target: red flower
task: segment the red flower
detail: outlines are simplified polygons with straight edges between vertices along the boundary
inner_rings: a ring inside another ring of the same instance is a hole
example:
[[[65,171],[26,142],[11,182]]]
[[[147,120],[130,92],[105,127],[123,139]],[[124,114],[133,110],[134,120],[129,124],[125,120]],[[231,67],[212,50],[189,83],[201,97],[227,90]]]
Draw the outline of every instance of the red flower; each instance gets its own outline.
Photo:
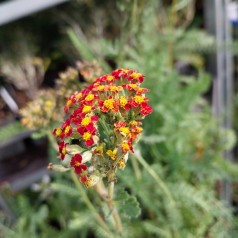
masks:
[[[81,183],[85,183],[89,180],[88,179],[87,175],[83,175],[85,176],[81,176],[80,181]]]
[[[122,87],[130,91],[137,91],[139,87],[137,84],[128,83],[130,84],[126,84],[122,85]]]
[[[62,129],[60,128],[55,128],[53,132],[53,135],[57,137],[60,137],[62,133]]]
[[[147,102],[148,100],[149,99],[140,95],[137,95],[133,97],[130,103],[132,107],[137,107],[143,103]]]
[[[59,145],[59,152],[61,156],[62,161],[65,157],[66,153],[66,146],[69,144],[64,142],[64,141],[62,142],[60,142]]]
[[[116,112],[118,111],[118,107],[116,99],[115,101],[112,97],[110,97],[104,101],[100,101],[99,104],[100,107],[102,112],[107,112],[111,110],[111,111]]]
[[[102,82],[111,83],[115,81],[115,77],[112,75],[106,75],[102,76],[100,80],[101,82],[102,84]]]
[[[126,122],[122,121],[119,121],[114,123],[114,127],[118,128],[122,127],[126,127]]]
[[[131,70],[129,69],[118,69],[114,71],[110,74],[112,75],[117,79],[123,78],[126,79],[129,73],[134,71]]]
[[[149,104],[145,102],[141,104],[141,114],[145,116],[147,116],[147,115],[152,113],[153,110],[151,106],[149,106]]]
[[[62,125],[61,128],[55,128],[53,132],[53,136],[54,135],[61,138],[61,139],[65,139],[63,138],[67,137],[71,136],[72,132],[73,131],[71,126],[70,125],[70,120],[66,120]]]
[[[131,106],[129,101],[127,100],[125,96],[121,96],[119,100],[118,99],[119,105],[120,107],[126,110],[130,110]]]
[[[129,141],[124,141],[119,145],[121,148],[123,153],[128,153],[126,152],[131,151],[133,154],[134,152],[132,144],[132,139],[127,140]]]
[[[133,82],[134,83],[139,83],[137,82],[142,83],[144,80],[144,75],[143,75],[140,73],[137,72],[133,72],[129,75],[128,80]]]
[[[139,95],[149,92],[150,90],[146,88],[139,88],[136,90],[136,94]]]
[[[77,129],[77,130],[82,137],[82,138],[84,141],[87,147],[88,146],[92,146],[94,144],[93,135],[95,135],[96,131],[96,129],[93,125],[92,122],[89,129],[89,126],[87,126],[87,128],[82,126]],[[87,130],[88,129],[90,130]]]
[[[72,167],[74,167],[75,171],[75,173],[80,174],[83,172],[81,171],[87,170],[87,166],[86,165],[81,163],[82,161],[82,156],[79,154],[77,154],[73,156],[71,160],[70,165]]]
[[[67,99],[66,104],[64,108],[65,113],[68,113],[68,111],[70,107],[73,103],[72,98],[72,96],[71,96]]]
[[[90,132],[91,134],[95,134],[97,130],[96,129],[93,123],[88,124],[90,125],[85,126],[81,126],[77,128],[78,133],[82,135],[86,132]]]

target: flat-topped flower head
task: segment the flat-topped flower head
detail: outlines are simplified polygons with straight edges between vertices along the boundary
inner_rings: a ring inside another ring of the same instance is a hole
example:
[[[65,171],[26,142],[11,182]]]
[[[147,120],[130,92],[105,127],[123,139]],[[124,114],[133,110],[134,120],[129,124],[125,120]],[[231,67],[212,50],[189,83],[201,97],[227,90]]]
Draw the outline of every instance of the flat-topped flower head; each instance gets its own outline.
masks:
[[[80,177],[80,181],[87,187],[94,186],[100,178],[107,178],[109,181],[115,179],[116,168],[125,169],[129,152],[134,153],[133,148],[139,137],[143,131],[141,120],[153,111],[148,103],[149,99],[145,95],[149,90],[140,86],[144,79],[144,75],[131,69],[118,69],[109,74],[105,75],[95,79],[95,81],[86,88],[76,92],[68,98],[64,109],[67,114],[67,118],[60,127],[55,128],[53,132],[54,136],[56,136],[59,143],[59,152],[62,160],[67,156],[70,160],[69,168],[73,168],[76,174]]]

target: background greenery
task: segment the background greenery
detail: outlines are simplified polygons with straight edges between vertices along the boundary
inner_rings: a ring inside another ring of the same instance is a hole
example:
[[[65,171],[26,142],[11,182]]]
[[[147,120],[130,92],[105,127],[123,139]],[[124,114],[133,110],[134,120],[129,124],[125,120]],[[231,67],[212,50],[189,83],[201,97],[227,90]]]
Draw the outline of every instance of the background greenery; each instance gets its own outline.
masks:
[[[119,173],[116,192],[115,204],[118,208],[123,224],[123,232],[120,236],[106,231],[95,219],[93,214],[85,204],[85,193],[108,224],[112,224],[110,211],[92,189],[80,189],[71,180],[69,174],[51,173],[51,182],[43,181],[37,185],[37,192],[30,189],[13,196],[7,191],[3,192],[16,218],[16,222],[11,225],[3,215],[0,230],[4,237],[83,237],[133,237],[137,238],[148,237],[202,237],[236,237],[237,225],[234,208],[219,199],[220,181],[236,181],[238,170],[237,166],[223,158],[224,151],[229,150],[235,144],[235,136],[233,132],[219,128],[219,120],[213,119],[209,102],[211,79],[204,69],[204,57],[213,44],[213,38],[199,28],[200,17],[195,15],[195,2],[179,0],[170,2],[134,0],[134,1],[120,0],[122,1],[76,1],[71,4],[48,13],[50,17],[40,23],[52,26],[51,21],[55,23],[59,30],[58,35],[53,35],[56,46],[47,47],[40,56],[51,60],[50,69],[56,67],[58,62],[71,63],[79,58],[91,62],[96,58],[105,72],[110,72],[112,68],[126,67],[135,69],[147,76],[143,86],[150,88],[149,99],[154,111],[144,122],[144,133],[133,155],[131,155],[125,170]],[[50,148],[50,159],[55,161],[56,153]],[[36,37],[36,42],[46,41]],[[48,37],[47,28],[45,33]],[[39,55],[37,50],[35,55]]]

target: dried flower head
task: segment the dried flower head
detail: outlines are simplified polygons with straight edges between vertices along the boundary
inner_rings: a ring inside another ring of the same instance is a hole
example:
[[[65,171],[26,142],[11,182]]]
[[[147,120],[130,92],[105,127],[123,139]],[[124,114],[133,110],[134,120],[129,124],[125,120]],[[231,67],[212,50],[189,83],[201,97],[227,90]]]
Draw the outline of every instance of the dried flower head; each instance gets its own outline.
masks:
[[[95,62],[91,63],[83,62],[76,62],[76,67],[69,67],[63,72],[59,73],[59,79],[56,80],[56,89],[42,89],[37,92],[34,96],[34,100],[28,103],[26,107],[21,110],[20,112],[23,118],[21,122],[25,126],[30,129],[36,129],[42,131],[49,131],[49,127],[56,122],[63,120],[64,116],[64,108],[65,100],[77,90],[88,86],[90,81],[92,77],[97,77],[102,74],[102,70],[99,65]],[[65,121],[65,125],[62,131],[58,130],[54,132],[58,135],[61,134],[61,138],[65,136],[70,136],[72,132],[71,125]],[[81,92],[74,96],[76,100],[81,99]],[[89,112],[91,109],[90,105],[84,108],[84,112]],[[72,102],[69,99],[67,102],[67,106],[70,106]],[[81,75],[85,81],[81,82],[79,79]]]
[[[47,126],[48,126],[49,122],[61,120],[62,117],[59,112],[60,111],[56,112],[56,104],[57,104],[55,96],[54,91],[50,89],[46,90],[39,91],[34,100],[28,103],[28,105],[20,111],[21,114],[23,118],[22,117],[21,123],[25,126],[30,129],[34,129],[43,128]]]

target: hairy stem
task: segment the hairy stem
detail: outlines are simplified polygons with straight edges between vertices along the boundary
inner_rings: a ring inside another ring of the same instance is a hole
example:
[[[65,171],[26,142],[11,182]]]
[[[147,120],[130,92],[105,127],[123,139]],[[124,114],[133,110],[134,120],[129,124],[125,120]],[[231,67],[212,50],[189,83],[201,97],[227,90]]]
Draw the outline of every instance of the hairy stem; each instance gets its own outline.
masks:
[[[137,181],[140,181],[142,176],[141,173],[137,160],[134,158],[133,158],[129,161],[131,161],[133,169],[134,170]]]
[[[114,189],[114,181],[112,181],[109,183],[108,192],[106,189],[101,179],[96,185],[95,188],[97,192],[100,196],[107,204],[107,205],[109,208],[113,217],[115,224],[115,229],[119,234],[122,230],[122,227],[120,217],[116,209],[113,205]]]
[[[71,170],[71,175],[72,179],[80,193],[80,195],[82,199],[88,208],[93,214],[95,218],[98,222],[106,231],[111,233],[109,228],[108,227],[108,226],[102,218],[98,213],[96,209],[92,203],[91,202],[84,190],[77,177],[73,170],[72,172]]]
[[[115,228],[117,232],[121,232],[122,231],[122,227],[120,217],[118,213],[116,208],[113,205],[114,188],[114,181],[112,181],[109,183],[108,192],[108,201],[107,203],[109,208],[112,212],[112,214],[115,224]]]
[[[136,154],[137,161],[138,160],[141,164],[147,171],[155,180],[166,195],[168,199],[171,203],[173,205],[175,205],[175,202],[168,188],[161,178],[159,176],[150,166],[144,159],[140,154],[138,151]]]
[[[139,151],[137,151],[136,156],[137,159],[141,164],[147,171],[155,180],[160,187],[164,192],[167,197],[168,200],[173,208],[176,210],[176,203],[169,189],[164,182],[159,176],[151,167],[144,159],[141,155]],[[172,237],[175,238],[180,238],[178,231],[173,228],[171,228],[172,233]]]

